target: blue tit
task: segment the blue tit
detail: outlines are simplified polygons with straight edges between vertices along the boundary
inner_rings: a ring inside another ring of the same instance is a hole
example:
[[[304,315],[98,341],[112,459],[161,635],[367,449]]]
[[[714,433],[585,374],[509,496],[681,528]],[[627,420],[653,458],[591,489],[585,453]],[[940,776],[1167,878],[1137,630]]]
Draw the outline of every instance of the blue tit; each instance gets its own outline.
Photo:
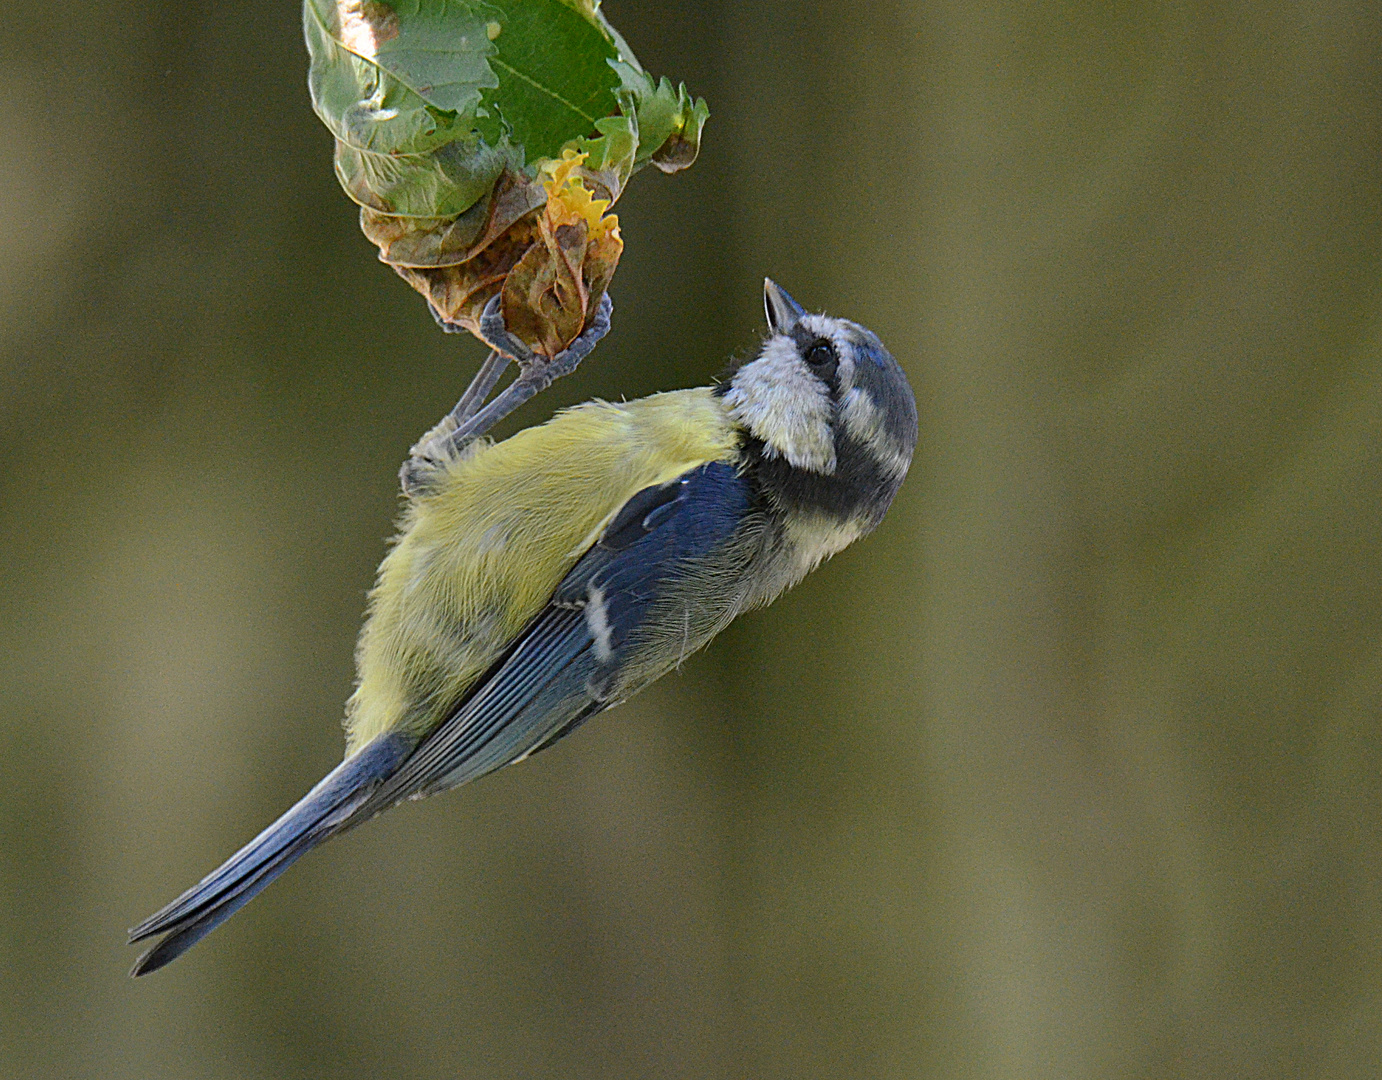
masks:
[[[760,352],[712,386],[665,393],[626,403],[587,402],[497,443],[482,438],[439,454],[415,454],[397,539],[381,564],[357,650],[358,683],[347,705],[347,757],[299,802],[205,879],[131,931],[132,942],[164,934],[132,972],[145,975],[172,961],[231,916],[309,849],[398,803],[453,788],[531,756],[678,666],[743,612],[768,603],[822,562],[879,525],[908,470],[918,433],[916,404],[904,372],[872,332],[848,320],[809,313],[769,280],[764,301],[770,330]]]

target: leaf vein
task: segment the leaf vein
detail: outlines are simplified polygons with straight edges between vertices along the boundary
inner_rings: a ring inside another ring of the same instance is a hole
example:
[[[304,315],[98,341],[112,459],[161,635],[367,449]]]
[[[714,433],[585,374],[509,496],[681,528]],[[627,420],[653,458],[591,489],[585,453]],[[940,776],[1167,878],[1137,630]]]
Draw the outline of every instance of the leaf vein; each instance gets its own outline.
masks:
[[[535,89],[549,96],[589,122],[594,125],[596,119],[548,87],[541,84],[527,75],[496,57],[490,57],[490,63],[503,68]]]

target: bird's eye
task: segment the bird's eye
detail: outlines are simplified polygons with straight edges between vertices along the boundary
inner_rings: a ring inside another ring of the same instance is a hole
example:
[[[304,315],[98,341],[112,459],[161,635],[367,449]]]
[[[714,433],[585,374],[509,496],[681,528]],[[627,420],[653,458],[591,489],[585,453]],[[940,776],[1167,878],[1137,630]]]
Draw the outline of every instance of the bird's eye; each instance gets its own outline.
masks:
[[[833,380],[838,366],[838,361],[834,348],[830,343],[823,341],[817,341],[806,354],[806,361],[816,375],[826,381]]]

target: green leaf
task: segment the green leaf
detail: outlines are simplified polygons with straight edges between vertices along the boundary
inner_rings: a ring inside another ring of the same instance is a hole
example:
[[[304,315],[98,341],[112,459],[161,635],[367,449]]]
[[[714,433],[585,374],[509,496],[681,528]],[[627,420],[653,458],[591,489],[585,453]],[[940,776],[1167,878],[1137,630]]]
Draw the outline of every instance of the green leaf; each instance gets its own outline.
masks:
[[[472,125],[459,116],[438,110],[377,65],[349,51],[328,33],[313,3],[304,4],[304,33],[310,56],[309,89],[315,111],[337,139],[360,150],[378,153],[424,153],[470,132]]]
[[[494,149],[477,137],[454,141],[426,154],[375,154],[337,140],[335,162],[337,176],[349,196],[359,204],[392,216],[450,218],[463,213],[488,193],[505,168],[522,169],[522,151],[505,143]]]
[[[304,30],[311,58],[309,82],[315,109],[337,139],[336,169],[346,191],[362,205],[386,214],[444,217],[462,212],[482,196],[502,169],[556,156],[571,140],[610,129],[622,77],[609,65],[620,56],[617,39],[589,0],[395,0],[304,0]],[[614,151],[631,161],[627,123]]]
[[[618,104],[615,92],[620,82],[608,62],[619,58],[618,50],[596,22],[562,0],[497,0],[493,4],[500,29],[494,41],[496,52],[488,61],[498,77],[498,86],[481,94],[483,105],[501,117],[515,143],[524,146],[529,161],[559,156],[562,147],[576,137],[594,135],[599,120],[617,111]]]
[[[598,138],[576,138],[569,147],[588,154],[587,168],[611,178],[613,192],[616,196],[631,174],[651,162],[664,171],[671,172],[690,166],[698,154],[700,135],[710,112],[703,99],[693,100],[684,84],[675,89],[665,77],[658,83],[639,67],[624,60],[609,61],[621,82],[617,95],[621,114],[597,121]]]
[[[570,148],[587,154],[586,169],[603,177],[612,199],[617,198],[635,168],[635,158],[639,143],[639,131],[637,113],[631,108],[620,115],[601,119],[596,123],[597,137],[576,139]]]
[[[568,164],[582,186],[580,198],[615,201],[635,170],[649,162],[670,173],[694,161],[708,110],[683,87],[649,76],[599,10],[599,0],[304,0],[304,29],[311,60],[309,79],[314,108],[336,137],[335,168],[342,187],[361,207],[361,227],[387,261],[427,298],[438,317],[476,332],[483,304],[502,290],[506,318],[529,314],[525,341],[553,355],[575,338],[608,284],[624,247],[616,230],[582,222],[557,228],[538,208],[552,204],[540,167],[571,149],[585,153],[583,162]]]
[[[616,61],[611,65],[619,75],[626,100],[631,94],[636,112],[639,137],[635,168],[651,162],[666,172],[688,167],[697,157],[702,129],[710,113],[704,99],[693,99],[684,83],[675,88],[665,76],[658,82],[636,65]]]
[[[460,115],[474,115],[482,91],[498,84],[488,59],[496,50],[490,39],[497,15],[488,4],[466,0],[395,0],[391,4],[373,0],[305,0],[328,35],[347,50],[382,69],[435,108]]]

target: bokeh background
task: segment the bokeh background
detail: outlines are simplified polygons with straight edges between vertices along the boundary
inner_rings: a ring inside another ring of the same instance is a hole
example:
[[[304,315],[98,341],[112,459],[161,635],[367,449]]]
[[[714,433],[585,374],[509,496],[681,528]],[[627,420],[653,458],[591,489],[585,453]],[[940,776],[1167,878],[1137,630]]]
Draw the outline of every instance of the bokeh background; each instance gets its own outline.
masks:
[[[760,334],[760,279],[771,273],[805,303],[870,324],[906,365],[921,400],[922,447],[888,521],[768,611],[744,619],[682,672],[530,763],[389,816],[320,850],[184,961],[136,984],[122,933],[254,834],[338,759],[353,640],[396,505],[395,470],[413,439],[449,408],[481,355],[477,344],[438,334],[418,297],[376,261],[331,173],[329,136],[310,111],[295,3],[21,3],[0,24],[0,1001],[0,1076],[20,1078],[1099,1078],[1372,1078],[1382,1066],[1382,12],[1368,0],[1185,3],[610,0],[606,9],[652,71],[684,78],[713,106],[702,159],[688,174],[640,176],[619,208],[628,250],[614,286],[616,329],[586,366],[510,422],[535,423],[560,404],[702,383]]]

